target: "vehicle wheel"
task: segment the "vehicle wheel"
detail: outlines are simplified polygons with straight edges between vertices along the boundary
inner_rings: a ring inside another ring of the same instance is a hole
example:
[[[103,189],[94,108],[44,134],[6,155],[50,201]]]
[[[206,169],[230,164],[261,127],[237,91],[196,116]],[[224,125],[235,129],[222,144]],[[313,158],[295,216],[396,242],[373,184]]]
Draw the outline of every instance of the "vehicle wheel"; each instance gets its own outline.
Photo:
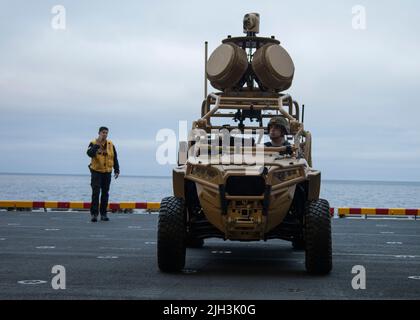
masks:
[[[299,238],[292,240],[292,245],[294,250],[305,250],[305,243],[304,239],[300,238]]]
[[[202,239],[197,238],[189,236],[187,236],[186,245],[189,248],[202,248],[204,245],[204,240]]]
[[[185,267],[186,249],[186,233],[185,210],[184,198],[168,197],[162,200],[159,213],[158,227],[157,244],[158,265],[160,270],[164,272],[175,272],[180,271]]]
[[[305,257],[306,270],[312,274],[328,274],[332,268],[332,251],[331,228],[331,219],[329,210],[330,208],[328,201],[321,199],[308,202],[306,206],[304,229],[306,246]]]

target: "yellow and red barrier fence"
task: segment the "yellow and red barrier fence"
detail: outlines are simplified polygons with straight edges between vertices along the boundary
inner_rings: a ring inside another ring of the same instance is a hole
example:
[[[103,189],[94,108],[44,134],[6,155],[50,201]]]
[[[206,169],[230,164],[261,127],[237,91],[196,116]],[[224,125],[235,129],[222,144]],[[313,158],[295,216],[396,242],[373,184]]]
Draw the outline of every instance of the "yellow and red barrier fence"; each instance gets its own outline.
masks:
[[[89,202],[71,202],[49,201],[0,201],[0,208],[11,209],[80,209],[90,209],[91,203]],[[109,203],[108,209],[113,211],[122,210],[138,209],[151,210],[157,210],[160,206],[160,202],[121,202],[117,203]]]
[[[89,202],[71,202],[49,201],[20,201],[0,200],[0,209],[7,209],[11,210],[20,209],[75,209],[77,210],[90,209],[91,203]],[[415,217],[420,216],[420,209],[413,209],[395,208],[391,209],[379,208],[330,208],[330,213],[333,217],[336,211],[340,219],[349,216],[411,216]],[[160,208],[160,202],[121,202],[115,203],[113,202],[108,204],[108,209],[112,211],[131,210],[140,209],[153,211]]]
[[[411,216],[415,217],[420,216],[420,209],[415,209],[393,208],[338,208],[338,216],[341,217],[361,215],[372,216]]]

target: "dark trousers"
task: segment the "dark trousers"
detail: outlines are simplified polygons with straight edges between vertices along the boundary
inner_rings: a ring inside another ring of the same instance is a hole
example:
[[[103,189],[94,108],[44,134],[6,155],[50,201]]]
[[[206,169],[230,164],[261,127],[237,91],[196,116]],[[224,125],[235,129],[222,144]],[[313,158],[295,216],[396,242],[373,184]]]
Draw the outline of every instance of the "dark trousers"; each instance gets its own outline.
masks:
[[[101,216],[106,216],[107,209],[109,196],[109,192],[111,180],[111,173],[102,173],[94,171],[91,171],[91,182],[92,192],[91,211],[90,209],[92,215],[97,216],[99,211],[100,211]],[[100,202],[100,210],[99,207],[99,196],[101,193]]]

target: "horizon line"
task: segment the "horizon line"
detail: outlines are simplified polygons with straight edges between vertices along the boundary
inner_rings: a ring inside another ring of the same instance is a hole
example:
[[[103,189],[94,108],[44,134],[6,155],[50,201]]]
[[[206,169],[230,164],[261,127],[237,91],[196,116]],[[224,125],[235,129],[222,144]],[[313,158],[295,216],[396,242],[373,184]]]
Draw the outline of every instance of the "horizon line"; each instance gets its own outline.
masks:
[[[420,183],[420,181],[410,180],[412,181],[402,180],[369,180],[347,179],[331,179],[325,178],[324,181],[348,182],[380,182],[403,183]],[[8,172],[0,172],[0,175],[35,175],[42,176],[40,175],[51,176],[90,176],[90,174],[74,173],[75,174],[67,173],[28,173]],[[173,178],[169,175],[165,176],[157,175],[137,175],[127,174],[122,177],[143,178]]]

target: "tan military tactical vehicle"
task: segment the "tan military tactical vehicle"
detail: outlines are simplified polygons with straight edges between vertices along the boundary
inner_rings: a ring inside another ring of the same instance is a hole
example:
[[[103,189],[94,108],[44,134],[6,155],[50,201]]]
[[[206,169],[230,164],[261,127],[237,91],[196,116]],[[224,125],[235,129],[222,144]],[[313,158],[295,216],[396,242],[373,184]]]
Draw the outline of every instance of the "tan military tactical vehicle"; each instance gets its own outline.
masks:
[[[305,249],[306,271],[315,274],[328,274],[332,268],[331,228],[329,202],[319,198],[321,178],[320,172],[312,168],[311,151],[311,135],[303,126],[304,111],[290,95],[281,93],[292,85],[295,68],[290,56],[275,37],[259,37],[259,14],[251,13],[244,17],[244,32],[247,36],[226,38],[207,60],[207,45],[206,46],[206,89],[208,79],[212,86],[221,92],[206,94],[201,109],[201,118],[194,122],[187,142],[180,142],[178,165],[173,171],[173,183],[174,195],[162,200],[159,214],[157,247],[158,251],[158,266],[163,273],[181,271],[185,266],[187,247],[202,247],[206,238],[218,238],[234,241],[266,241],[272,239],[280,239],[291,241],[295,249]],[[275,125],[284,131],[285,139],[281,146],[265,145],[262,137]]]

